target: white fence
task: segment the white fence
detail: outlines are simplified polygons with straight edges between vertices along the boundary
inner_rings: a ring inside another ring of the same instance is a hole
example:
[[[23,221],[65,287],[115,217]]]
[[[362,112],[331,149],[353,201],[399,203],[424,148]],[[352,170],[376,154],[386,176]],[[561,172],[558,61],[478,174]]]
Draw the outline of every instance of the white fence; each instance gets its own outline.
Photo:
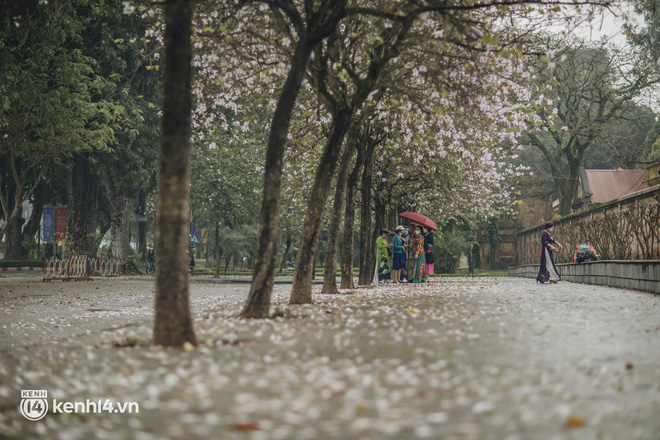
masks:
[[[113,277],[117,277],[121,275],[121,260],[109,259],[89,258],[85,255],[72,255],[65,259],[52,258],[46,261],[44,281],[49,281],[59,279],[67,281],[72,280],[90,280],[90,276]]]
[[[90,266],[93,274],[97,274],[97,276],[108,277],[116,277],[121,276],[121,260],[117,259],[109,259],[89,258],[88,263]]]

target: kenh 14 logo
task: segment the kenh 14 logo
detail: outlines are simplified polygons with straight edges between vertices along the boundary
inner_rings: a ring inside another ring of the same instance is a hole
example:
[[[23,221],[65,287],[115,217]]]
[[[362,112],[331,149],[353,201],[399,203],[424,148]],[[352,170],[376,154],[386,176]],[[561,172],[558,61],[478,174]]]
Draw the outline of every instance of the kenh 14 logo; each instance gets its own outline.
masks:
[[[47,390],[21,390],[21,401],[19,409],[22,415],[29,420],[34,421],[42,419],[48,413]]]

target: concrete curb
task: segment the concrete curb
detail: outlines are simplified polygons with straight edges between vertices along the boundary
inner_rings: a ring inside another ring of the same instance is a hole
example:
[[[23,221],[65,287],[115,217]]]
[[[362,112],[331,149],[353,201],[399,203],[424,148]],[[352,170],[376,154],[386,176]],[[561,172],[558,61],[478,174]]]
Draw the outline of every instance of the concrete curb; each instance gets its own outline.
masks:
[[[2,267],[1,269],[0,267],[0,271],[4,272],[9,271],[45,271],[45,267]]]

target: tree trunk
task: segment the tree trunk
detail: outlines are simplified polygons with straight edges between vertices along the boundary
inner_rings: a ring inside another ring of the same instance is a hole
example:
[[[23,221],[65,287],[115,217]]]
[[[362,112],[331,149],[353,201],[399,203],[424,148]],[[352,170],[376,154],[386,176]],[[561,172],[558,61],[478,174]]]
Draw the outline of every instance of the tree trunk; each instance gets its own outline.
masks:
[[[321,293],[328,294],[338,293],[336,278],[336,271],[339,231],[341,226],[341,219],[346,193],[346,181],[350,164],[354,156],[355,149],[355,145],[347,142],[345,150],[342,157],[336,183],[336,192],[334,202],[332,215],[329,227],[326,253],[324,279],[323,285]]]
[[[180,347],[186,342],[197,344],[190,311],[187,260],[189,244],[189,194],[192,96],[191,89],[191,27],[193,2],[186,0],[171,0],[165,3],[165,50],[164,95],[162,118],[157,231],[158,267],[156,274],[156,287],[154,333],[154,344]]]
[[[67,211],[67,236],[68,252],[71,254],[85,254],[87,247],[87,240],[88,232],[87,228],[86,201],[86,188],[88,169],[89,165],[86,157],[81,154],[77,154],[72,158],[69,176],[69,185]]]
[[[87,237],[86,240],[86,254],[92,257],[96,257],[98,248],[97,242],[97,238],[95,235],[97,229],[98,213],[98,204],[100,192],[100,175],[89,172],[87,174],[86,204]]]
[[[385,220],[386,216],[386,204],[382,202],[381,197],[375,197],[374,200],[374,226],[373,230],[376,234],[380,235],[380,231],[385,228],[385,230],[387,225]]]
[[[570,160],[570,158],[566,177],[560,177],[564,181],[559,186],[556,179],[555,181],[558,188],[560,188],[560,194],[559,213],[561,216],[571,214],[572,210],[573,202],[577,194],[577,188],[579,179],[580,161]]]
[[[135,203],[135,199],[129,198],[123,195],[116,195],[115,197],[111,197],[110,201],[112,208],[111,219],[110,223],[111,227],[112,242],[111,246],[114,254],[117,258],[124,260],[130,253],[130,218],[131,214],[134,210]]]
[[[353,111],[346,109],[338,109],[333,116],[333,121],[329,136],[320,159],[313,185],[310,194],[308,207],[303,226],[294,275],[290,304],[303,304],[311,302],[311,298],[314,258],[318,237],[326,202],[331,186],[332,177],[334,173],[344,137],[350,126]]]
[[[360,251],[359,285],[368,285],[372,283],[375,266],[373,247],[374,247],[371,222],[371,197],[372,175],[374,161],[373,152],[370,152],[365,163],[362,174],[361,205]]]
[[[24,221],[22,215],[12,217],[6,226],[5,237],[5,260],[21,260],[25,257],[22,245],[22,228]]]
[[[346,198],[344,220],[344,226],[342,235],[341,254],[341,278],[340,289],[354,289],[353,268],[354,228],[355,218],[355,208],[354,204],[357,182],[364,164],[364,154],[360,148],[354,167],[348,177],[346,188]]]
[[[279,209],[281,190],[281,178],[283,163],[283,155],[293,109],[310,56],[313,45],[308,43],[304,35],[299,40],[286,81],[280,95],[271,124],[266,155],[264,181],[264,186],[254,270],[251,288],[244,308],[241,314],[242,318],[258,318],[268,314],[272,289],[273,285],[277,250],[277,235],[279,224]]]

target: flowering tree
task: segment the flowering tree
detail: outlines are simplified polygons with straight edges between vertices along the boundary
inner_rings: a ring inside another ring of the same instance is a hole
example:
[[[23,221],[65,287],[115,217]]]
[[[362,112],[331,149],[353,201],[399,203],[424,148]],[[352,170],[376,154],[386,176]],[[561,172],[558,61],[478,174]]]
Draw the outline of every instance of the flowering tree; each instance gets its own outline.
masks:
[[[331,181],[340,155],[342,142],[355,117],[361,114],[363,105],[374,101],[374,94],[379,88],[383,74],[390,65],[417,72],[415,65],[397,64],[396,59],[405,60],[404,54],[444,53],[444,48],[460,48],[470,53],[485,53],[488,59],[496,60],[498,56],[519,54],[520,49],[513,43],[522,36],[513,34],[505,25],[506,20],[529,19],[537,9],[561,10],[561,2],[540,2],[538,9],[525,2],[489,2],[465,5],[402,1],[387,7],[373,3],[271,1],[258,4],[210,1],[201,3],[195,29],[197,53],[194,64],[203,80],[196,82],[195,93],[203,95],[207,83],[223,86],[223,94],[218,94],[210,107],[199,105],[194,114],[198,121],[228,123],[218,108],[241,109],[245,95],[268,92],[278,97],[269,99],[259,107],[272,112],[264,172],[264,187],[256,265],[251,291],[242,316],[257,317],[267,314],[274,273],[284,153],[296,101],[304,78],[332,118],[310,192],[310,200],[303,229],[291,302],[309,302],[312,259]],[[463,53],[458,52],[453,69],[463,70]],[[512,118],[515,125],[519,119],[503,111],[498,117]],[[444,96],[440,92],[433,99],[439,100]],[[456,126],[460,136],[462,126]]]

